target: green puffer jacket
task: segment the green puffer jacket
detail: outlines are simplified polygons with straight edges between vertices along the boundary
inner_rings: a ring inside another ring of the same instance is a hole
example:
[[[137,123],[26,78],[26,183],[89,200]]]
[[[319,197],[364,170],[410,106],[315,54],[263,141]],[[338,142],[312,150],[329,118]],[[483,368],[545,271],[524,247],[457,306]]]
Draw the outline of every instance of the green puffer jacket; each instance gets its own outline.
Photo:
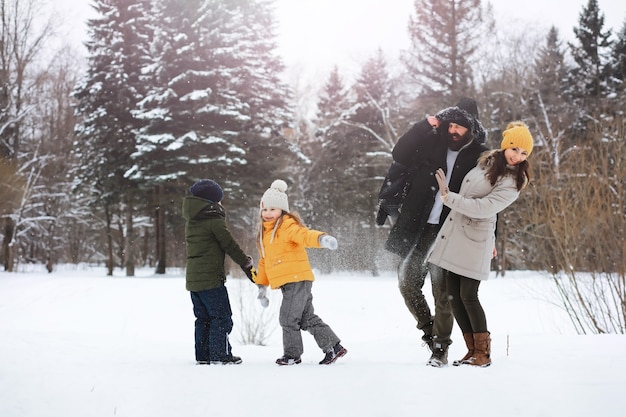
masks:
[[[186,221],[185,231],[187,259],[186,270],[186,289],[195,292],[220,287],[225,283],[226,279],[224,260],[227,253],[240,267],[248,262],[247,256],[234,239],[229,231],[225,219],[226,215],[223,206],[194,196],[186,196],[183,201],[183,216]]]

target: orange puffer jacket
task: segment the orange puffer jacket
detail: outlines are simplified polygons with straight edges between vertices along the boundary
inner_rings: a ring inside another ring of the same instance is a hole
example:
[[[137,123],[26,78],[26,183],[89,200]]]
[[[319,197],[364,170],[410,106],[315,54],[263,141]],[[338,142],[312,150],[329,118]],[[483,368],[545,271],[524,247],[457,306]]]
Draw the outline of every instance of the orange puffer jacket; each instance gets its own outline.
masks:
[[[281,222],[273,234],[276,221],[263,222],[263,232],[261,256],[258,265],[256,284],[269,285],[273,289],[279,288],[286,283],[305,281],[313,281],[314,277],[305,248],[320,248],[319,238],[324,232],[309,229],[301,225],[289,215],[284,215]]]

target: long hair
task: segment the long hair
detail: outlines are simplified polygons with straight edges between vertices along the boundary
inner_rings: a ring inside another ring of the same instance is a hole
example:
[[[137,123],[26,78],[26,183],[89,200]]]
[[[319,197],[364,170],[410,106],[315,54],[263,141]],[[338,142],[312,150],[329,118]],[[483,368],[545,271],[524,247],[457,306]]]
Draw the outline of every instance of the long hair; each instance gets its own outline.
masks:
[[[277,230],[282,223],[284,217],[286,216],[290,217],[295,220],[297,224],[301,226],[306,227],[301,217],[298,212],[294,211],[288,212],[282,211],[282,213],[276,221],[272,233],[272,241],[274,237]],[[263,225],[263,220],[261,215],[261,211],[259,211],[259,219],[258,223],[256,241],[257,247],[260,252],[262,257],[264,257],[263,238],[263,234],[264,230]]]
[[[499,179],[506,175],[511,174],[515,175],[517,191],[521,191],[530,181],[530,163],[526,160],[516,165],[512,168],[507,164],[503,149],[491,153],[492,164],[491,162],[486,175],[493,187]]]

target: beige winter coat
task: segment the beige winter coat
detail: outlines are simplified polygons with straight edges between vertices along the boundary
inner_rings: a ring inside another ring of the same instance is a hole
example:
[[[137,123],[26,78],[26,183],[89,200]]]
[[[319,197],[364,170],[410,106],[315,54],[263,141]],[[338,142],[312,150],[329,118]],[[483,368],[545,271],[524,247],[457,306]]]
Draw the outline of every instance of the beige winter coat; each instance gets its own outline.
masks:
[[[513,175],[504,175],[493,187],[485,175],[490,164],[494,150],[480,158],[477,166],[466,175],[462,183],[459,193],[449,192],[445,205],[451,208],[451,212],[446,219],[435,241],[428,261],[432,263],[462,276],[478,280],[486,280],[489,275],[491,261],[495,244],[495,233],[497,214],[515,201],[519,195]]]

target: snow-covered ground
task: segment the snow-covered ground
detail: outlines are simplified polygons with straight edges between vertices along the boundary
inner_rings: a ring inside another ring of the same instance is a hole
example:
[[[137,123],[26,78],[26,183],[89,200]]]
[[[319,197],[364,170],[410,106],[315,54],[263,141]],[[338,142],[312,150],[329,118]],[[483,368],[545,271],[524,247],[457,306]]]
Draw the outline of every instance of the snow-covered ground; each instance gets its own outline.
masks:
[[[398,292],[395,275],[391,272],[375,277],[353,274],[318,275],[313,288],[315,311],[333,328],[349,351],[348,355],[329,367],[316,364],[323,356],[310,334],[304,333],[305,349],[301,366],[279,367],[273,361],[282,354],[281,332],[276,321],[281,292],[272,290],[270,308],[263,310],[257,303],[253,286],[247,280],[233,279],[227,281],[236,324],[231,337],[234,353],[244,359],[239,366],[197,366],[194,362],[192,305],[180,271],[161,278],[146,270],[136,278],[106,277],[103,268],[60,270],[50,275],[43,272],[0,273],[0,417],[65,417],[280,416],[463,416],[500,417],[531,416],[602,417],[622,416],[626,407],[626,335],[575,335],[567,315],[555,304],[551,280],[532,272],[516,272],[484,282],[480,292],[492,335],[492,367],[480,369],[465,366],[436,369],[425,365],[429,355]],[[241,331],[251,315],[272,323],[260,326],[265,332],[274,330],[263,346],[241,344]],[[462,337],[456,325],[449,358],[460,358],[465,352]]]

